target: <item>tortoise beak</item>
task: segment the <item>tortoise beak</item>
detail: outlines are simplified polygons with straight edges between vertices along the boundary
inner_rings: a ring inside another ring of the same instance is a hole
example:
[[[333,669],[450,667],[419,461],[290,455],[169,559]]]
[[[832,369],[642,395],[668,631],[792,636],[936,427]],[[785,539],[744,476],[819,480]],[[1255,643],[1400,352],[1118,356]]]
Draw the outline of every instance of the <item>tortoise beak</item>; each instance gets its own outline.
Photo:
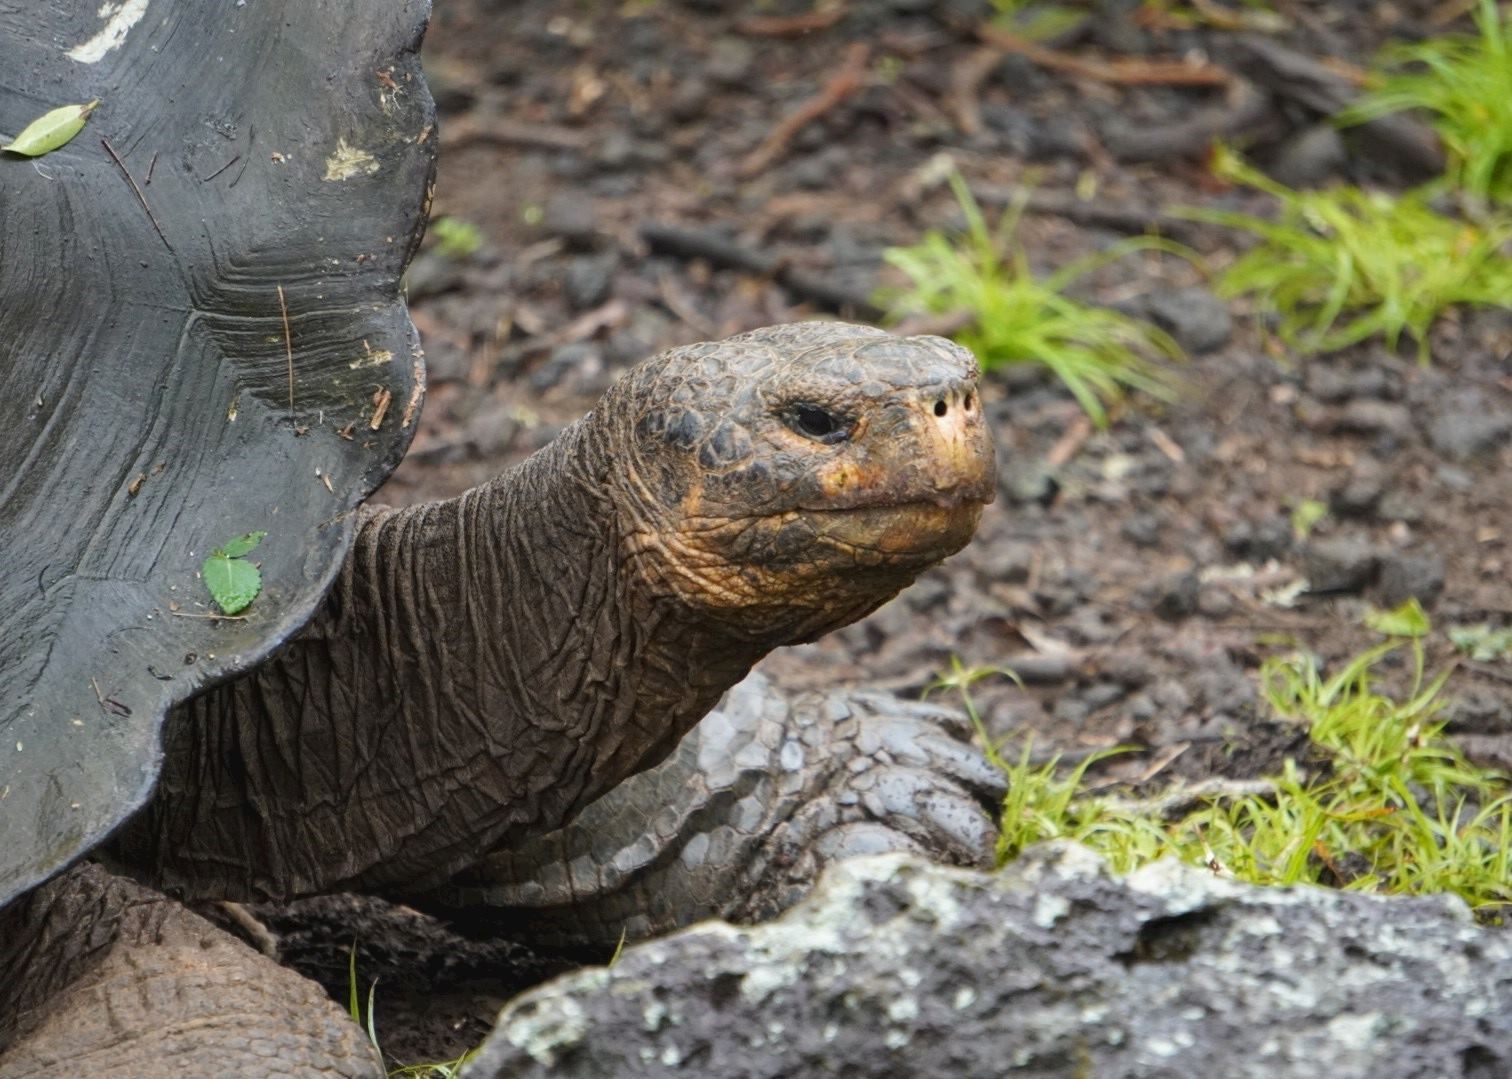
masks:
[[[818,479],[829,503],[813,514],[825,539],[868,556],[917,563],[935,562],[963,548],[974,532],[983,506],[996,497],[995,445],[983,416],[978,388],[974,377],[912,390],[888,403],[853,437],[865,447],[865,453],[822,471]]]
[[[995,451],[991,434],[984,419],[976,382],[972,378],[921,393],[913,405],[922,415],[917,424],[923,457],[929,470],[935,503],[943,507],[973,504],[979,507],[994,500],[996,489]]]

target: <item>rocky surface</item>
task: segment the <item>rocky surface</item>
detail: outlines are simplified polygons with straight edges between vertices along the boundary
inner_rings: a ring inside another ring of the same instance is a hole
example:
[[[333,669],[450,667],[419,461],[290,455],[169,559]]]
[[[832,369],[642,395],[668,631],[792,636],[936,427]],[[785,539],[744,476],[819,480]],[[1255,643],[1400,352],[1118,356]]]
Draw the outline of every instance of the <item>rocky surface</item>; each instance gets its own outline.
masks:
[[[592,968],[558,979],[511,1002],[464,1077],[716,1075],[726,1077],[810,1076],[1169,1076],[1491,1077],[1512,1072],[1512,937],[1475,927],[1464,905],[1452,899],[1386,898],[1309,888],[1260,889],[1167,861],[1119,878],[1085,847],[1043,846],[998,874],[943,868],[902,854],[856,859],[828,871],[811,898],[777,921],[754,929],[712,922],[626,951],[612,968]]]

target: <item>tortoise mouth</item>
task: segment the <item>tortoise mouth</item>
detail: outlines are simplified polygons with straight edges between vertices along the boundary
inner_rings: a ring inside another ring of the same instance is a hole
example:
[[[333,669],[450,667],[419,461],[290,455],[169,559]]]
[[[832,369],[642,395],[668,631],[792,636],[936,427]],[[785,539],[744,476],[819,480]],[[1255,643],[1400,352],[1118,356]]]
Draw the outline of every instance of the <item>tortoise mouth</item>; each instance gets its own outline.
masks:
[[[853,555],[862,565],[897,564],[930,564],[958,551],[968,543],[976,530],[984,503],[974,498],[944,497],[886,505],[806,510],[802,513],[815,530],[819,543]]]

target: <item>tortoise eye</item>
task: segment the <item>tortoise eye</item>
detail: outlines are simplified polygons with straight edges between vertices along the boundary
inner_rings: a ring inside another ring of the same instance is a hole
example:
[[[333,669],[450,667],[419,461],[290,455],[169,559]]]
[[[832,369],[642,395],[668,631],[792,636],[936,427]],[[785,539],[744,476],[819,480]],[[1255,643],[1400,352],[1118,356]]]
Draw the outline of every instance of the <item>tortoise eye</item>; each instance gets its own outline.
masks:
[[[850,433],[849,423],[821,407],[804,404],[800,404],[793,407],[786,418],[788,425],[796,432],[806,437],[828,444],[843,441]]]

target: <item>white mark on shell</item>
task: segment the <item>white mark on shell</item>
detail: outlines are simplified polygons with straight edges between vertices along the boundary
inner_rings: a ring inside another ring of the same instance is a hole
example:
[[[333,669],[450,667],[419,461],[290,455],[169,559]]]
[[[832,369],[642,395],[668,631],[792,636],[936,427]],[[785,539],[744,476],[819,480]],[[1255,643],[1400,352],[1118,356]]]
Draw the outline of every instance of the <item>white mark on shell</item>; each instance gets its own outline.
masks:
[[[104,27],[91,38],[69,50],[67,54],[70,58],[81,63],[93,64],[123,44],[127,34],[145,15],[149,0],[124,0],[118,3],[110,2],[102,4],[98,11],[99,17],[106,20]]]

